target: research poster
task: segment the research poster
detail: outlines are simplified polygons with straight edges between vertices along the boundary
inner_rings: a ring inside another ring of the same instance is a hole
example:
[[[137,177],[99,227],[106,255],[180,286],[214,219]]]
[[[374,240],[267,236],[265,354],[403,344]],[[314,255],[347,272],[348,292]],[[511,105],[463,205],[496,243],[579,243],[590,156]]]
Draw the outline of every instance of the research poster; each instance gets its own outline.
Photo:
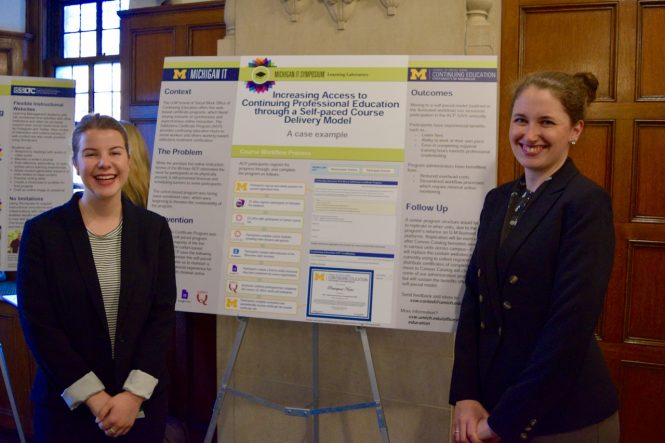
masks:
[[[74,120],[74,106],[75,86],[74,81],[49,78],[0,76],[0,246],[0,270],[16,270],[20,242],[23,226],[26,220],[69,199],[72,193],[72,182],[70,138]]]
[[[492,56],[250,56],[224,57],[166,58],[164,67],[152,171],[149,206],[167,217],[174,235],[178,289],[177,309],[193,312],[435,331],[452,331],[457,320],[465,271],[474,244],[478,218],[485,193],[495,185],[496,151],[497,58]]]

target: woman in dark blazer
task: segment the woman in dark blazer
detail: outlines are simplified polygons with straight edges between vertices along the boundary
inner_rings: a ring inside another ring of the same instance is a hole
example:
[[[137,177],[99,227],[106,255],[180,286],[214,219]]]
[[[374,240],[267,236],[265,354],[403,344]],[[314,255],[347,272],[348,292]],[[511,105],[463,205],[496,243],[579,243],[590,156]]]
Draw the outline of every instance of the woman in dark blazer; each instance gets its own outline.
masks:
[[[505,442],[618,442],[617,397],[602,355],[594,337],[594,328],[601,310],[612,267],[614,240],[611,200],[604,190],[580,174],[568,156],[570,144],[575,144],[584,127],[583,116],[586,105],[594,99],[598,82],[592,74],[539,73],[528,77],[517,87],[514,97],[509,138],[514,155],[526,172],[520,179],[497,188],[488,193],[482,210],[476,245],[468,270],[456,339],[450,401],[455,407],[454,442],[500,441]]]
[[[17,287],[20,316],[27,342],[37,362],[38,369],[33,389],[35,437],[38,442],[87,442],[107,441],[111,438],[129,442],[162,442],[167,412],[167,377],[165,359],[172,332],[176,293],[173,244],[170,230],[165,218],[134,205],[121,195],[122,186],[127,179],[129,160],[126,133],[115,119],[97,114],[84,117],[73,133],[73,163],[84,184],[84,192],[75,194],[69,202],[28,221],[24,228],[19,257]]]

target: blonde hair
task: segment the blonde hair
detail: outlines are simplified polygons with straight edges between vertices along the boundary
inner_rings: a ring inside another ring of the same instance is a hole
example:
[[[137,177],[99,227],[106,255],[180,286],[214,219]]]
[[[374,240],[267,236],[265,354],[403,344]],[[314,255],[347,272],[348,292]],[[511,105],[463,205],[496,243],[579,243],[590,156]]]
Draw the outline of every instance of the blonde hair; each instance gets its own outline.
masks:
[[[123,187],[122,191],[127,198],[135,204],[142,207],[147,207],[150,176],[150,164],[146,144],[140,132],[132,123],[125,121],[119,121],[127,133],[130,156],[130,164],[128,180]]]

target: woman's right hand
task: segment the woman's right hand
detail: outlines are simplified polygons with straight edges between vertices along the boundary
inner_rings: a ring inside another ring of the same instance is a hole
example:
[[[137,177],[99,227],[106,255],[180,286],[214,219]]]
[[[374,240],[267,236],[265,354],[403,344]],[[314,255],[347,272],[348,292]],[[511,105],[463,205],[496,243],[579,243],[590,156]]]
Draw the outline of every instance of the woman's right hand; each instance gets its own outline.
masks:
[[[128,391],[123,391],[110,399],[102,408],[99,414],[100,418],[97,419],[98,427],[109,437],[120,437],[128,433],[134,424],[142,403],[145,399]]]
[[[481,420],[489,417],[489,414],[479,401],[473,400],[463,400],[456,402],[454,410],[453,430],[453,441],[456,443],[482,443],[482,441],[478,436],[478,425]]]
[[[104,417],[99,417],[99,413],[104,405],[112,398],[106,391],[101,391],[97,393],[90,396],[85,402],[85,403],[96,418],[101,419]]]

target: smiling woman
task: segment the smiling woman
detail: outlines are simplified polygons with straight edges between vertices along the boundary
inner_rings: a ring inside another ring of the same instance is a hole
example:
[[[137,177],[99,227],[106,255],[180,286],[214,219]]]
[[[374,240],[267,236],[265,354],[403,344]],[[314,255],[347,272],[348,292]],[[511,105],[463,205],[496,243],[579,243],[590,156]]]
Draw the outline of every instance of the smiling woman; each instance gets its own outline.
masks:
[[[517,160],[525,169],[526,188],[530,191],[535,191],[543,182],[563,165],[568,156],[570,145],[574,145],[584,129],[584,112],[587,105],[595,99],[595,93],[598,83],[596,77],[589,73],[581,73],[571,76],[561,73],[542,73],[530,77],[515,93],[509,136],[512,150]]]
[[[491,190],[486,197],[480,217],[476,245],[468,268],[455,345],[455,357],[449,401],[454,405],[454,443],[506,442],[530,441],[540,443],[619,442],[616,392],[594,336],[594,327],[600,313],[612,266],[614,243],[611,201],[607,192],[581,174],[568,157],[570,147],[582,133],[585,107],[594,100],[598,81],[591,73],[568,74],[559,72],[547,72],[530,75],[518,86],[514,95],[509,137],[514,156],[525,169],[524,177]]]
[[[84,215],[84,222],[86,222],[86,215],[90,208],[100,205],[106,205],[105,211],[121,213],[120,193],[128,177],[129,167],[129,153],[127,149],[126,134],[115,129],[90,129],[80,134],[73,159],[74,167],[84,183],[84,193],[79,203]]]
[[[35,437],[37,442],[62,442],[91,443],[108,441],[107,437],[124,437],[122,441],[139,443],[162,442],[165,430],[167,407],[165,359],[173,325],[176,289],[173,244],[167,221],[163,217],[136,206],[122,196],[122,188],[128,178],[130,154],[124,127],[112,117],[93,114],[83,117],[72,135],[73,163],[83,182],[84,191],[74,195],[68,203],[29,220],[25,225],[19,253],[17,289],[21,321],[27,342],[37,362],[38,370],[33,388]]]
[[[580,135],[584,124],[582,120],[572,122],[561,103],[549,90],[530,87],[522,92],[515,102],[513,108],[513,113],[509,136],[513,153],[517,160],[525,169],[526,188],[530,191],[534,191],[550,176],[562,166],[568,155],[570,144],[575,142]]]

